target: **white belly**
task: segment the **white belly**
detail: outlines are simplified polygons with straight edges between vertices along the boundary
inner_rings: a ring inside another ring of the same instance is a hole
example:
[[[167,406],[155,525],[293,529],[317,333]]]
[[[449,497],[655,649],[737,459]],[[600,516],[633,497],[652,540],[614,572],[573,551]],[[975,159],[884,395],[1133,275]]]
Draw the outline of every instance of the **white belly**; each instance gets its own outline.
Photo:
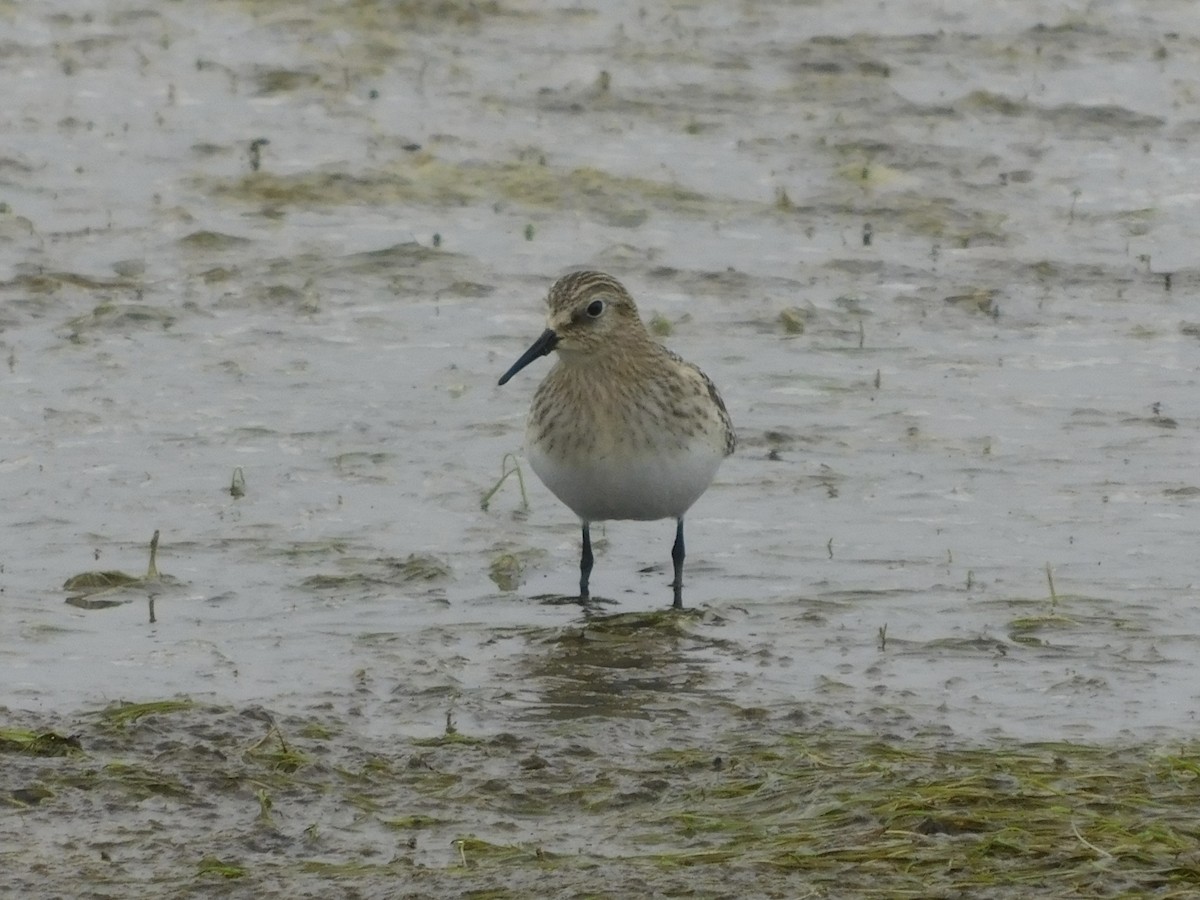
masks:
[[[568,463],[542,452],[535,442],[527,448],[527,458],[541,481],[582,520],[587,522],[614,519],[652,520],[681,517],[709,486],[725,454],[722,448],[714,447],[709,440],[697,439],[678,452],[633,456],[622,454],[577,458]]]

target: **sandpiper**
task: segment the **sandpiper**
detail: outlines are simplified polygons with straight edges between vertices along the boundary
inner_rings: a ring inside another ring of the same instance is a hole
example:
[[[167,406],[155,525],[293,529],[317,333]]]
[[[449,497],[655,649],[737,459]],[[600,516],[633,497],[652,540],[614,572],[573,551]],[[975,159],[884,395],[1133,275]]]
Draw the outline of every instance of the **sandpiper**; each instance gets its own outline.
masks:
[[[527,425],[526,456],[542,482],[581,519],[582,528],[580,600],[587,600],[593,560],[589,527],[592,522],[615,519],[650,520],[674,518],[678,524],[672,553],[674,608],[682,608],[685,513],[709,486],[722,460],[735,450],[736,440],[730,417],[714,384],[703,372],[654,340],[644,326],[632,297],[615,278],[592,270],[565,275],[548,291],[547,329],[498,381],[501,386],[531,362],[556,350],[559,358],[534,395]]]

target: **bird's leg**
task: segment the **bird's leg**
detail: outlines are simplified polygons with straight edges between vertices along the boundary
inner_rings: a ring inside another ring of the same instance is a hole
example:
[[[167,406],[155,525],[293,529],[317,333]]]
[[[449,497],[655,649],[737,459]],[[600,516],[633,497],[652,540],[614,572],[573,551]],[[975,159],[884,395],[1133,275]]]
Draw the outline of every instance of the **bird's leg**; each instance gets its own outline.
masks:
[[[586,602],[589,598],[589,580],[593,565],[593,556],[590,538],[589,522],[584,521],[582,525],[582,549],[580,567],[581,572],[580,585],[580,600]]]
[[[674,580],[672,584],[674,591],[673,609],[683,609],[682,596],[683,574],[683,566],[685,555],[683,520],[681,516],[677,521],[677,530],[676,537],[672,552],[672,558],[674,565]]]

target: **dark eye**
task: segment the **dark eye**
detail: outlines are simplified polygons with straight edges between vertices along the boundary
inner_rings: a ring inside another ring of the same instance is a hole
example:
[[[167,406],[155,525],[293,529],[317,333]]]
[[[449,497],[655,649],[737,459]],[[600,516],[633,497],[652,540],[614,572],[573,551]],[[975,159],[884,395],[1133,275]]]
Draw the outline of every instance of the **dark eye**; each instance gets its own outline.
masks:
[[[604,304],[602,300],[595,300],[586,307],[586,311],[587,315],[592,318],[598,318],[602,313],[604,309]]]

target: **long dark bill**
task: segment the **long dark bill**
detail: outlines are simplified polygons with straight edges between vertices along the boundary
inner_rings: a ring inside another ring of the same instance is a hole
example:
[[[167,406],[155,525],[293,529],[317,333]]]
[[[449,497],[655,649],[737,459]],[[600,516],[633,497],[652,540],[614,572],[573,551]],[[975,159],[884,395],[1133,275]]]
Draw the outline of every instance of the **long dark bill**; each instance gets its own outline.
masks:
[[[547,329],[541,335],[498,381],[499,385],[504,385],[519,371],[535,360],[552,352],[558,341],[558,336],[552,329]]]

